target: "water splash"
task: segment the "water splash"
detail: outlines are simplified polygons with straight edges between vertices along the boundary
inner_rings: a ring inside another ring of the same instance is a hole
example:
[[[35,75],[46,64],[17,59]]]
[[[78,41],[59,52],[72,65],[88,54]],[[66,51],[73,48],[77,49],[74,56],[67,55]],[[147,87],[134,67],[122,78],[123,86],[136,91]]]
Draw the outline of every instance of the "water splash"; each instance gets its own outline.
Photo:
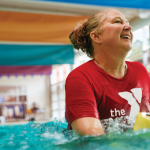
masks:
[[[103,125],[103,129],[105,132],[106,133],[112,133],[114,132],[119,133],[127,131],[132,130],[133,127],[135,122],[135,119],[132,118],[128,116],[122,117],[124,116],[120,117],[119,117],[113,120],[112,118],[106,119],[101,121],[102,125]]]
[[[67,123],[58,120],[54,120],[50,122],[44,123],[38,123],[30,122],[24,125],[6,126],[0,126],[0,150],[42,150],[77,150],[75,149],[82,150],[108,150],[106,149],[113,150],[117,150],[134,149],[141,150],[145,149],[150,150],[150,129],[143,129],[135,132],[131,131],[134,124],[134,120],[128,117],[122,117],[114,120],[110,119],[102,120],[102,125],[103,123],[104,130],[107,134],[103,136],[94,137],[88,136],[81,137],[72,131],[67,131]]]

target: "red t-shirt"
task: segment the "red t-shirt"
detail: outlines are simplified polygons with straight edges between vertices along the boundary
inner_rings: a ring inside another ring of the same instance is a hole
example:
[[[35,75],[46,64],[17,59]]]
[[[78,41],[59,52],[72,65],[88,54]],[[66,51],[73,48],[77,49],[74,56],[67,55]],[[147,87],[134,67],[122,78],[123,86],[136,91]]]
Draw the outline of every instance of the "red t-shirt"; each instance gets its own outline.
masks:
[[[71,129],[70,125],[72,121],[78,118],[87,117],[92,117],[100,119],[106,119],[111,118],[115,119],[116,117],[127,116],[135,117],[139,111],[144,112],[150,112],[150,78],[148,73],[145,67],[140,63],[136,62],[132,62],[126,61],[127,66],[128,64],[128,69],[126,74],[124,78],[118,79],[113,77],[108,74],[102,69],[95,64],[94,59],[85,63],[72,71],[68,76],[66,80],[66,87],[65,85],[66,93],[66,107],[65,116],[68,123],[68,128]]]

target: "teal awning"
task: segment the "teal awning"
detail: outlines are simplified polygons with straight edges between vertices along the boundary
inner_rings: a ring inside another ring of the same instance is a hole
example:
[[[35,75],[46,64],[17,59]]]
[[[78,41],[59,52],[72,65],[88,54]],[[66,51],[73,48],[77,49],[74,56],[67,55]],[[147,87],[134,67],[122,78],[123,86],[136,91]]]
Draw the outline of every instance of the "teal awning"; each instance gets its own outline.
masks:
[[[19,45],[11,44],[13,45],[5,44],[0,44],[0,64],[1,66],[5,66],[5,65],[9,66],[13,65],[17,66],[25,65],[23,66],[44,65],[65,64],[73,64],[74,62],[74,55],[73,46],[71,45]]]

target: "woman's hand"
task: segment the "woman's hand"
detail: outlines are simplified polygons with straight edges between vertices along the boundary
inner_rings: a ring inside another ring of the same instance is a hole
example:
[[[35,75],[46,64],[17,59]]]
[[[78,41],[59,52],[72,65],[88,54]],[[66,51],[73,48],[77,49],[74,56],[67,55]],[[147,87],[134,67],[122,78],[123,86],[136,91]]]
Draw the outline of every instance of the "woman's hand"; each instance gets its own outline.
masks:
[[[82,136],[88,135],[92,136],[90,135],[96,136],[105,134],[103,130],[102,125],[99,119],[91,117],[82,117],[84,118],[80,118],[75,120],[71,123],[71,125],[74,131],[78,133],[78,134]]]

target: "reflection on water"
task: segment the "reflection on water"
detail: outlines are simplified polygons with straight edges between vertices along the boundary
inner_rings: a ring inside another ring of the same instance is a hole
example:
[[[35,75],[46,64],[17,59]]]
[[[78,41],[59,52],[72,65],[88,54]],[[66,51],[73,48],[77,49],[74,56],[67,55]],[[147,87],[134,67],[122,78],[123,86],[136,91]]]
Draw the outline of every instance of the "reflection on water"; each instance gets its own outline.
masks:
[[[66,130],[67,126],[67,123],[56,120],[50,122],[44,123],[38,123],[30,122],[26,125],[6,126],[0,126],[0,150],[42,150],[77,150],[75,149],[82,150],[126,150],[124,149],[133,150],[131,149],[141,150],[145,149],[150,150],[150,129],[143,129],[135,132],[131,131],[134,124],[134,120],[128,117],[125,118],[118,118],[114,120],[110,119],[104,120],[102,122],[104,129],[108,134],[103,136],[93,137],[88,136],[82,137],[79,136],[72,131]]]

